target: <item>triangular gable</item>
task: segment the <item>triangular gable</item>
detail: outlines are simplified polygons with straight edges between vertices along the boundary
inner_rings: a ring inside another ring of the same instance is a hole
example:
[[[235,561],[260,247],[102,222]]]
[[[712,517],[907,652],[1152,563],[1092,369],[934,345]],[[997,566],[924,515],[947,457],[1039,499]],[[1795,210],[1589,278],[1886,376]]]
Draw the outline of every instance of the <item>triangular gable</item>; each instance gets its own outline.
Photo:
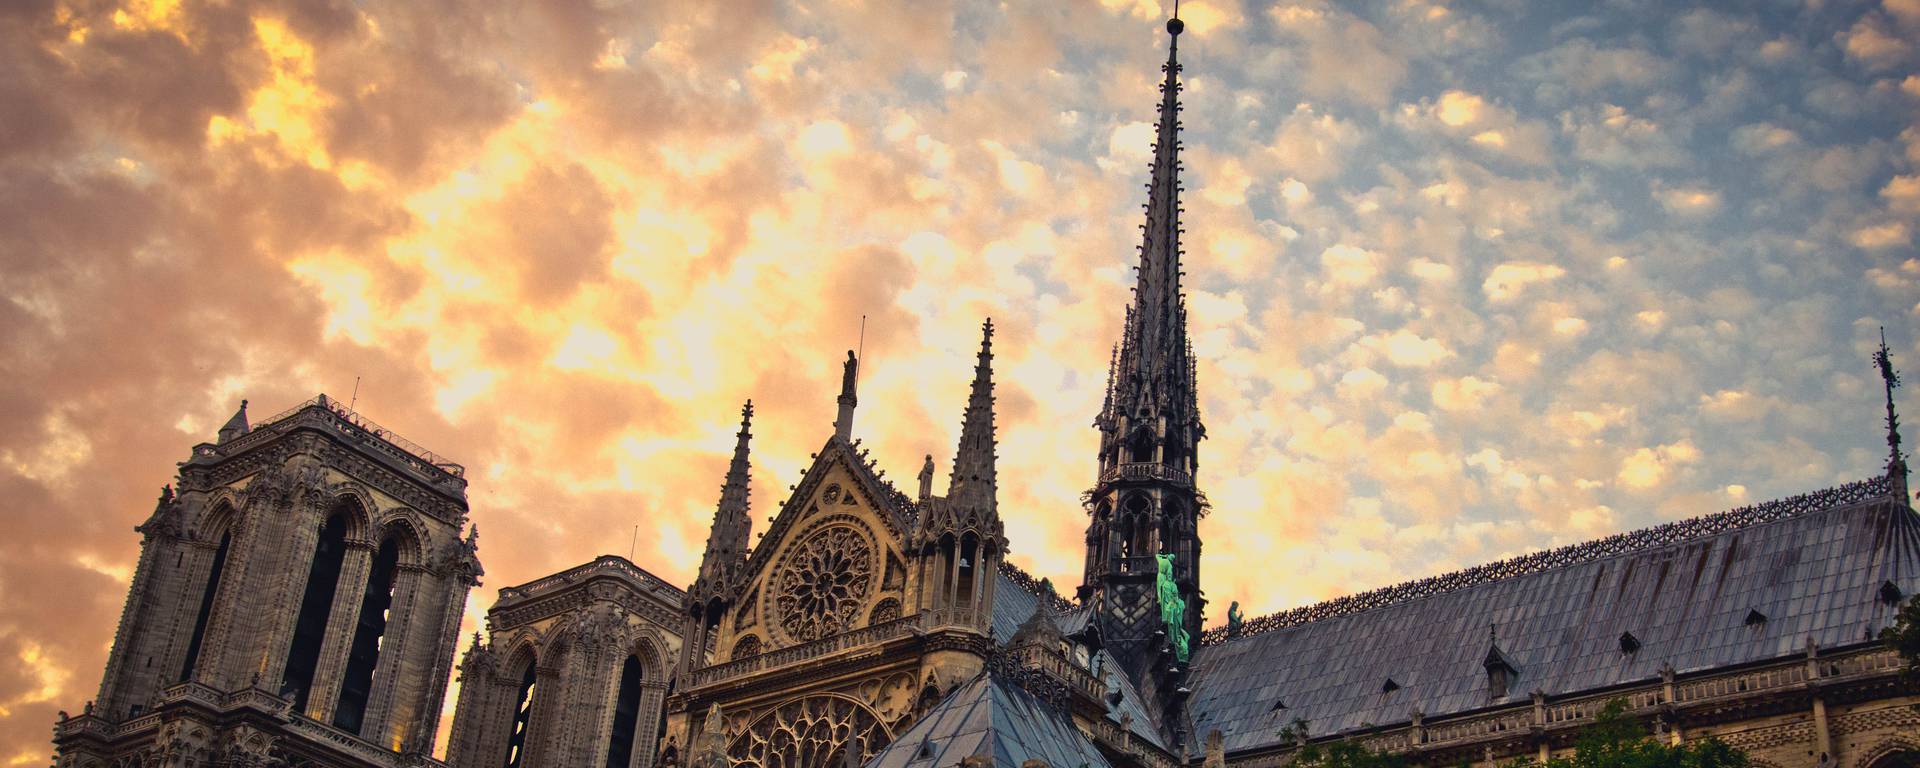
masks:
[[[746,571],[748,584],[757,579],[776,546],[768,546],[783,540],[795,523],[805,516],[807,505],[815,500],[836,466],[843,468],[854,481],[852,488],[860,492],[855,504],[864,504],[876,511],[892,537],[904,543],[912,513],[911,502],[896,489],[878,478],[844,440],[832,435],[810,465],[749,557]]]
[[[723,661],[805,642],[903,615],[906,611],[907,554],[906,550],[908,503],[903,495],[879,478],[851,444],[836,436],[829,438],[748,558],[730,619],[722,629],[716,660]],[[794,569],[792,573],[839,573],[856,579],[828,589],[838,591],[837,610],[821,612],[808,587],[817,580],[810,577],[783,578],[782,568]]]

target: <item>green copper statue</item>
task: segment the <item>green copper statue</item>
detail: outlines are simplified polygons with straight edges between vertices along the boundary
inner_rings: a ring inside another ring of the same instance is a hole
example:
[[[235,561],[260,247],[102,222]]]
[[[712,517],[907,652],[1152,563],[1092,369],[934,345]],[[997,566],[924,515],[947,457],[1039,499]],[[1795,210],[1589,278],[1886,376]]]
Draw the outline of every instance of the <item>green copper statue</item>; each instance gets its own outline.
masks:
[[[1244,619],[1242,614],[1239,609],[1237,600],[1230,603],[1228,614],[1228,636],[1235,636],[1239,635],[1244,623]]]
[[[1176,658],[1183,663],[1189,659],[1189,640],[1184,621],[1185,606],[1174,580],[1174,555],[1170,553],[1157,554],[1157,575],[1156,584],[1162,619],[1174,648]]]

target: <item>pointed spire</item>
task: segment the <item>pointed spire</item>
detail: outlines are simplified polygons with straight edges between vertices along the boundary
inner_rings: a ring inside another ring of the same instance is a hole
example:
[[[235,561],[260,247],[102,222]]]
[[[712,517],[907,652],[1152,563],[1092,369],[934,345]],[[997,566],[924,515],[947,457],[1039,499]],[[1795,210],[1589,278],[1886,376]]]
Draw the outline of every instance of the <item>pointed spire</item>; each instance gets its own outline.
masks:
[[[1873,357],[1883,381],[1885,397],[1887,440],[1889,455],[1887,469],[1890,488],[1903,504],[1908,500],[1907,481],[1907,468],[1901,448],[1900,425],[1895,405],[1894,392],[1901,384],[1899,374],[1892,366],[1889,348],[1886,343],[1884,326],[1880,330],[1880,344]]]
[[[248,401],[243,399],[238,409],[233,415],[218,431],[217,443],[222,444],[248,433],[250,429],[246,412]]]
[[[742,417],[733,454],[725,480],[702,562],[697,587],[723,589],[729,586],[736,566],[745,561],[751,528],[750,503],[750,428],[753,411],[752,401],[748,400],[742,408]]]
[[[1148,199],[1135,296],[1134,338],[1141,363],[1157,363],[1166,352],[1184,348],[1184,327],[1179,323],[1180,287],[1179,160],[1180,66],[1177,61],[1178,36],[1185,26],[1176,16],[1166,24],[1170,35],[1168,59],[1163,68],[1165,79],[1160,87],[1161,98],[1148,193]]]
[[[835,423],[835,434],[843,440],[851,440],[851,434],[854,412],[857,402],[856,390],[857,382],[858,360],[853,350],[849,350],[843,366],[843,382],[841,392],[837,399],[838,411]]]
[[[991,372],[993,326],[989,318],[983,325],[983,334],[972,384],[950,482],[948,498],[959,504],[974,504],[990,513],[996,509],[995,493],[996,483],[993,387]]]
[[[1168,437],[1183,443],[1197,440],[1205,434],[1199,420],[1191,347],[1188,339],[1182,286],[1179,157],[1181,69],[1177,56],[1178,38],[1185,28],[1176,13],[1167,23],[1170,42],[1164,72],[1153,156],[1135,285],[1111,379],[1114,394],[1102,405],[1101,428],[1118,429],[1120,419],[1164,421]]]

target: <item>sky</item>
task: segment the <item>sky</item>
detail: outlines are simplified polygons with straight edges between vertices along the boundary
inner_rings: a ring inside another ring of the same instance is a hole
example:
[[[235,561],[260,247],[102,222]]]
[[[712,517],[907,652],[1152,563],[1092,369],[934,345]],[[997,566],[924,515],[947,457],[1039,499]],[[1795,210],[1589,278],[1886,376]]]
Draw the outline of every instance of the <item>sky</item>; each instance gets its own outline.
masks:
[[[844,350],[864,343],[856,434],[904,488],[931,453],[945,488],[982,319],[995,320],[1001,504],[1015,563],[1070,587],[1078,572],[1105,369],[1129,297],[1168,10],[1154,0],[845,0],[262,2],[15,0],[0,8],[0,512],[0,765],[45,765],[51,722],[93,697],[140,543],[133,531],[180,462],[247,398],[257,419],[326,391],[407,438],[465,464],[487,577],[468,602],[469,634],[500,588],[614,552],[676,582],[691,581],[745,399],[755,401],[752,495],[759,531],[830,432]],[[1897,365],[1920,368],[1920,0],[1761,0],[1694,7],[1649,2],[1190,0],[1183,5],[1186,284],[1208,438],[1201,448],[1205,588],[1219,615],[1234,600],[1251,616],[1535,550],[1862,479],[1886,463],[1880,382],[1869,358],[1883,325]]]

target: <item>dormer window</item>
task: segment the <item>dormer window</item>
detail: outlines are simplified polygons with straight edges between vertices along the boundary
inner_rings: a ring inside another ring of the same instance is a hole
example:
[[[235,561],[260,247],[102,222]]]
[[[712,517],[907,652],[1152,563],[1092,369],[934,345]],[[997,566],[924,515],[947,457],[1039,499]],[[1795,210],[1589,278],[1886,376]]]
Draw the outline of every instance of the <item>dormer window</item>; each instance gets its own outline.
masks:
[[[1495,645],[1490,648],[1484,666],[1487,676],[1489,699],[1499,699],[1507,696],[1518,675],[1518,670]]]
[[[1746,617],[1744,623],[1746,627],[1756,627],[1764,625],[1767,621],[1769,617],[1755,609],[1750,609],[1749,613]]]
[[[1888,605],[1898,605],[1904,596],[1899,587],[1893,581],[1889,580],[1884,582],[1879,591],[1879,597],[1882,602]]]
[[[1390,694],[1400,689],[1400,685],[1389,677],[1384,683],[1381,689],[1381,694]]]
[[[1497,626],[1489,624],[1489,647],[1483,662],[1487,674],[1489,699],[1499,699],[1505,697],[1517,678],[1518,668],[1507,658],[1498,645]]]
[[[1633,655],[1640,649],[1641,645],[1639,640],[1629,632],[1623,632],[1619,639],[1619,646],[1622,654],[1627,655]]]

